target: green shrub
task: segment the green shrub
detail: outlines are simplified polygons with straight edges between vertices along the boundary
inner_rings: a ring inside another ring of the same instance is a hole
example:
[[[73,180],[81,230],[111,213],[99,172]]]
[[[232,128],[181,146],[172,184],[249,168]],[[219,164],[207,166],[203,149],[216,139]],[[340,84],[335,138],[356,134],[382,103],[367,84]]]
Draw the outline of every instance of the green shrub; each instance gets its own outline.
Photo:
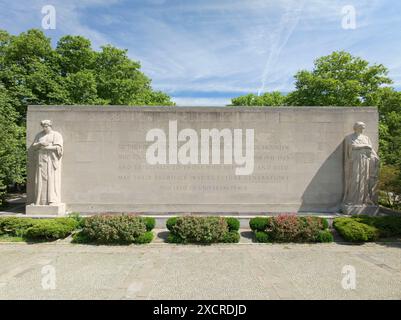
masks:
[[[184,243],[183,239],[175,234],[171,232],[170,232],[167,237],[167,242],[170,243],[175,243],[177,244]]]
[[[58,218],[54,219],[38,219],[34,221],[33,225],[28,228],[25,233],[24,236],[29,239],[42,240],[53,240],[66,238],[68,236],[78,227],[78,223],[76,220],[68,218]]]
[[[77,228],[79,224],[77,221],[77,220],[66,217],[67,218],[62,218],[48,219],[50,221],[54,221],[56,223],[62,224],[67,226],[72,229],[76,229]],[[39,219],[35,221],[40,221],[40,219]],[[43,220],[47,220],[47,219],[43,219]]]
[[[250,227],[253,231],[265,231],[269,224],[270,218],[266,217],[256,217],[251,219],[250,219],[249,223]]]
[[[401,236],[401,216],[383,216],[381,217],[377,217],[373,224],[376,228],[378,228],[380,232],[380,236],[384,237],[388,237]]]
[[[184,216],[182,217],[176,217],[168,219],[166,225],[170,232],[167,241],[171,243],[197,243],[208,244],[212,243],[225,242],[229,243],[238,242],[240,237],[238,231],[234,230],[239,228],[239,221],[236,219],[229,219],[215,216],[211,217],[189,216]],[[230,231],[230,227],[234,229]]]
[[[300,242],[313,242],[318,241],[318,236],[320,231],[327,229],[325,228],[324,227],[324,223],[322,218],[316,217],[306,216],[308,217],[299,217],[298,220],[300,224],[300,228],[299,233],[296,237],[296,240]]]
[[[183,243],[205,243],[205,244],[218,242],[222,242],[224,238],[224,234],[228,232],[228,227],[227,223],[225,219],[221,217],[205,217],[187,216],[185,217],[178,217],[175,224],[172,227],[171,233],[172,231],[174,233],[183,240]]]
[[[268,230],[268,233],[272,241],[279,242],[298,242],[302,241],[305,236],[301,237],[302,230],[304,222],[304,219],[302,219],[293,214],[284,214],[278,216],[272,217],[270,222],[270,226]]]
[[[140,217],[124,215],[115,215],[111,216],[105,215],[100,216],[93,216],[85,219],[84,225],[80,235],[77,239],[85,240],[96,243],[103,244],[120,244],[137,243],[140,241],[144,241],[149,238],[149,235],[144,235],[147,231],[146,225],[144,219]]]
[[[379,235],[379,231],[376,227],[368,225],[364,223],[359,222],[352,218],[336,218],[333,223],[333,226],[346,241],[355,242],[365,242],[377,240]]]
[[[237,218],[229,217],[225,219],[226,220],[228,227],[230,231],[238,231],[240,227],[240,222]]]
[[[53,240],[67,237],[70,233],[78,227],[78,223],[76,220],[69,218],[41,219],[37,219],[14,217],[8,217],[4,218],[0,218],[0,234],[6,234],[12,236],[24,237],[29,239],[42,240]]]
[[[325,230],[328,225],[327,220],[317,217],[306,216],[300,217],[294,214],[284,214],[268,218],[255,218],[250,220],[250,225],[255,234],[257,242],[315,242],[320,241],[319,235],[321,231]]]
[[[85,218],[81,216],[78,212],[73,212],[68,215],[69,218],[73,219],[78,222],[78,227],[82,227],[84,223]]]
[[[146,226],[146,230],[149,231],[153,230],[155,228],[156,222],[155,218],[151,217],[143,217],[144,222]]]
[[[172,231],[172,227],[176,224],[177,220],[177,217],[173,217],[169,218],[166,222],[166,226],[169,231]]]
[[[263,231],[256,231],[255,234],[256,241],[260,243],[266,243],[270,242],[269,236],[267,232]]]
[[[143,234],[139,236],[136,242],[137,244],[141,244],[150,243],[153,239],[154,236],[153,233],[154,232],[148,231]]]
[[[336,229],[342,225],[344,225],[350,222],[351,220],[352,222],[352,218],[348,217],[342,217],[338,218],[335,218],[333,222],[333,227]]]
[[[223,242],[226,243],[238,243],[240,240],[240,233],[239,235],[238,231],[232,230],[233,231],[226,232],[225,236],[224,234]]]
[[[356,221],[372,226],[376,227],[379,231],[381,237],[390,237],[401,236],[401,216],[373,216],[375,217],[362,215],[360,216],[353,216],[352,218]]]
[[[320,230],[317,237],[317,241],[323,243],[329,243],[334,241],[334,238],[330,230],[326,229],[327,230]]]
[[[72,243],[81,243],[83,244],[90,243],[94,242],[93,243],[95,242],[89,238],[88,237],[87,235],[81,232],[76,232],[78,233],[74,233],[72,237]]]
[[[320,218],[322,225],[322,230],[325,230],[329,228],[329,224],[327,219],[323,218]]]
[[[325,230],[329,228],[329,224],[327,220],[327,219],[319,217],[313,216],[300,216],[302,217],[298,217],[307,224],[310,224],[315,225],[321,229],[321,230]]]
[[[12,217],[0,217],[0,234],[6,234],[12,236],[23,236],[28,228],[32,226],[34,223],[35,219],[28,218]]]

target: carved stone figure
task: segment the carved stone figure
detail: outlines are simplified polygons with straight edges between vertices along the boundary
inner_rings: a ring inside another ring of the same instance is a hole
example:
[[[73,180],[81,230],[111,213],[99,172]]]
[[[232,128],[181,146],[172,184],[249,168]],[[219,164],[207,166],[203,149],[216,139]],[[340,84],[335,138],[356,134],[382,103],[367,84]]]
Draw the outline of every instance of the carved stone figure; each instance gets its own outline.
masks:
[[[344,213],[349,214],[375,214],[378,208],[377,203],[377,189],[379,165],[379,158],[372,146],[372,143],[368,136],[362,134],[366,126],[364,122],[356,122],[354,126],[354,133],[347,136],[344,141],[344,174],[345,184],[344,188],[343,209]]]
[[[35,138],[33,145],[37,154],[37,165],[35,175],[35,205],[59,205],[61,202],[61,163],[63,152],[63,139],[60,133],[57,132],[52,129],[52,122],[49,120],[42,120],[41,124],[43,131],[38,134]]]

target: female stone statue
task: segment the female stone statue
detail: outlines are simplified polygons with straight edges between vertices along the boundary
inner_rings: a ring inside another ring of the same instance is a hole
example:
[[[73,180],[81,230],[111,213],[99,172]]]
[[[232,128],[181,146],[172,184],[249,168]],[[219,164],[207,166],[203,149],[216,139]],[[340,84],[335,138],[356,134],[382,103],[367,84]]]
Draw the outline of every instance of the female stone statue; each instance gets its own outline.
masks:
[[[42,120],[41,124],[43,131],[36,136],[34,141],[33,146],[37,152],[37,163],[35,181],[35,205],[55,205],[60,204],[61,200],[60,197],[61,175],[61,160],[63,153],[63,140],[61,134],[52,130],[52,122],[49,120]]]
[[[373,148],[371,141],[367,136],[362,134],[366,126],[364,122],[356,122],[354,126],[354,133],[346,137],[344,143],[344,156],[345,164],[344,162],[345,185],[343,205],[348,206],[371,206],[377,204],[377,197],[376,190],[378,179],[379,159]]]

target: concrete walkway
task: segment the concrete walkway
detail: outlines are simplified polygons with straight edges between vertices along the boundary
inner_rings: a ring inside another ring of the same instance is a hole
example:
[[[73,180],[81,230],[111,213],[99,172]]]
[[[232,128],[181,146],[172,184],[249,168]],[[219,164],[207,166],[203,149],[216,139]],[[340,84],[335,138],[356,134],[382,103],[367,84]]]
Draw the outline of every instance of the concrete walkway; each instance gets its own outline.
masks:
[[[103,246],[73,245],[62,241],[54,243],[34,244],[10,244],[0,243],[0,299],[401,299],[401,243],[369,244],[354,246],[335,243],[331,244],[256,244],[248,243],[205,246],[165,244],[157,241],[149,245],[135,246]],[[352,281],[345,282],[347,290],[343,288],[345,274],[341,272],[350,268],[345,266],[351,266],[356,272],[356,288],[352,290]]]

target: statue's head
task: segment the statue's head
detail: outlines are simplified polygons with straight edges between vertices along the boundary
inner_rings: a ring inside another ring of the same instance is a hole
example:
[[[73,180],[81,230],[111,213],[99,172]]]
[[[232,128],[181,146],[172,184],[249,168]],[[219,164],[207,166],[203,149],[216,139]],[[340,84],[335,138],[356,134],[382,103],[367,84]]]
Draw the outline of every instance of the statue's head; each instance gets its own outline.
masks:
[[[364,129],[366,128],[366,124],[363,122],[359,121],[355,123],[353,128],[355,133],[362,134]]]
[[[42,120],[40,124],[41,124],[42,127],[44,132],[49,133],[52,129],[52,124],[51,120]]]

